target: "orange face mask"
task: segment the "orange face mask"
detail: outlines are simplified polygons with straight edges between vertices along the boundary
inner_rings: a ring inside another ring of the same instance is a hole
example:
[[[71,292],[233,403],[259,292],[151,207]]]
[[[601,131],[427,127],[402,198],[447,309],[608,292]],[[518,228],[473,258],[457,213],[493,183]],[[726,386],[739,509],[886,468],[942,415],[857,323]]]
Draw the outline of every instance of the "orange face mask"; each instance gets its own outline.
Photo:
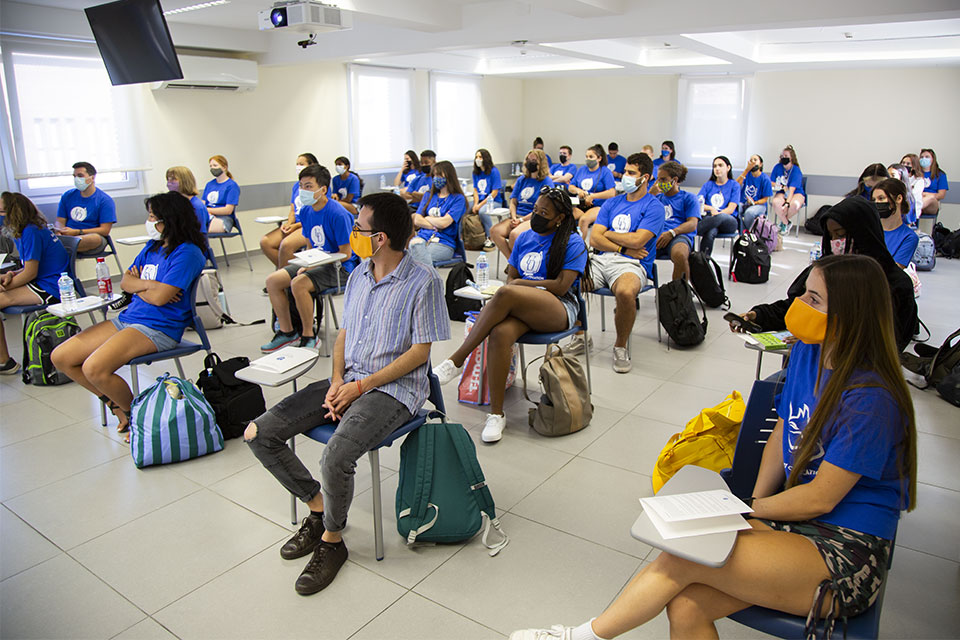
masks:
[[[785,316],[785,322],[787,330],[804,343],[811,344],[822,344],[825,338],[827,325],[827,314],[812,307],[798,297],[794,299]]]

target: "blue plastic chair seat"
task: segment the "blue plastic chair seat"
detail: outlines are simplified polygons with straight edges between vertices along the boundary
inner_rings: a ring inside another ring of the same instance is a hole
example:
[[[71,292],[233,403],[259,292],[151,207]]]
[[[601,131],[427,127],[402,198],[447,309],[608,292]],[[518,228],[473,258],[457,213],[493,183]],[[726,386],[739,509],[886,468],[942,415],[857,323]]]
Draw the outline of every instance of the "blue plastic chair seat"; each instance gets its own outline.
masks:
[[[425,424],[429,412],[425,409],[421,409],[416,416],[393,432],[377,445],[373,449],[378,449],[391,446],[393,442]],[[337,428],[337,424],[328,424],[316,427],[304,433],[305,436],[320,443],[327,444]]]
[[[456,245],[453,257],[447,260],[437,261],[432,264],[436,268],[441,268],[450,267],[457,264],[466,262],[466,250],[464,245],[458,228],[456,236]]]
[[[36,305],[17,305],[6,307],[0,310],[4,314],[16,315],[17,314],[23,315],[38,311],[45,309],[47,305],[41,304]]]
[[[165,360],[182,357],[205,349],[203,345],[187,341],[181,341],[177,346],[172,349],[145,355],[134,358],[127,362],[128,365],[138,365],[143,364],[147,365],[157,361]]]

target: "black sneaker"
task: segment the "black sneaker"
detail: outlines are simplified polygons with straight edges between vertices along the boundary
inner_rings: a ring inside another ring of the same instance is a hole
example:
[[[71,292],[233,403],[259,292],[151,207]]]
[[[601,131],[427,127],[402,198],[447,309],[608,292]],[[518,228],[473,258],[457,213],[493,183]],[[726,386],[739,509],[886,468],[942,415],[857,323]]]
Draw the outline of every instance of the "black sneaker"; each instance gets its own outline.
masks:
[[[331,584],[340,569],[348,558],[348,552],[343,540],[335,544],[321,541],[315,550],[313,556],[295,583],[295,589],[299,595],[309,595],[319,592]]]
[[[11,356],[0,368],[0,375],[12,375],[18,372],[20,366]]]
[[[296,559],[309,554],[317,547],[325,530],[322,520],[322,518],[311,513],[307,517],[303,519],[301,527],[296,534],[292,537],[281,547],[280,554],[283,559]]]
[[[111,310],[118,311],[124,308],[129,305],[132,301],[132,294],[123,291],[121,298],[113,302],[108,305]]]

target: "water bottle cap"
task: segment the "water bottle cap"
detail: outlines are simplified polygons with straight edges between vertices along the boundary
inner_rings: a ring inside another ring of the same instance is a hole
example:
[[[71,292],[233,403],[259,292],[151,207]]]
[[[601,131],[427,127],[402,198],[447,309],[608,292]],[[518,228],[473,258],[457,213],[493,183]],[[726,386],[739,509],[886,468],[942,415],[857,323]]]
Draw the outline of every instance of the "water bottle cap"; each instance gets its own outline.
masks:
[[[68,273],[66,272],[62,272],[61,275],[61,277],[67,277],[68,275]]]
[[[105,261],[105,258],[103,257],[97,257],[96,260],[97,263],[101,263]]]

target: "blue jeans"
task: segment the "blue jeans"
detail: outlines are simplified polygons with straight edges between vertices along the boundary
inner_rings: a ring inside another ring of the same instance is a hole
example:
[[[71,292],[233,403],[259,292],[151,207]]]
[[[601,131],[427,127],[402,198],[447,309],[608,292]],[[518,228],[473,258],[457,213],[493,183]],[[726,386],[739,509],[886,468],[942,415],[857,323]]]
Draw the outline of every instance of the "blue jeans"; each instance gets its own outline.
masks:
[[[700,251],[708,255],[712,254],[713,246],[715,239],[718,234],[735,234],[738,230],[737,219],[733,216],[729,214],[716,214],[709,216],[703,217],[698,224],[698,233],[701,237],[700,247]]]
[[[431,266],[436,262],[452,259],[455,253],[453,248],[438,242],[426,243],[422,242],[418,242],[416,237],[407,248],[412,258],[416,261],[426,265]]]
[[[765,215],[767,208],[765,204],[755,204],[746,208],[742,215],[742,218],[745,231],[749,230],[756,219],[761,215]]]

